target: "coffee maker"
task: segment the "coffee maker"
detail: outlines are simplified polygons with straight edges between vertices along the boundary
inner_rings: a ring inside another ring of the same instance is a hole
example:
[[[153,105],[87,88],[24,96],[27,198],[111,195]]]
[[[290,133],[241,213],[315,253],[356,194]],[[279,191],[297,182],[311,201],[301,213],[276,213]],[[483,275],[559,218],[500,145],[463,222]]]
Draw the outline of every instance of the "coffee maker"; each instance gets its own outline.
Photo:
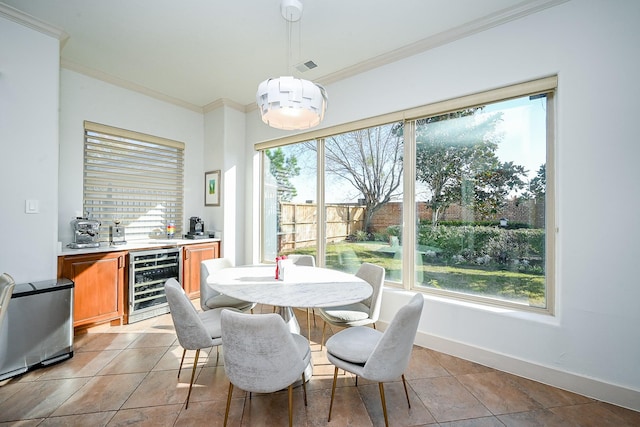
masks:
[[[204,223],[202,219],[198,217],[191,217],[189,221],[190,222],[188,234],[185,235],[186,238],[191,239],[200,239],[207,238],[204,232]]]
[[[76,249],[83,248],[95,248],[100,246],[99,241],[99,232],[100,222],[96,220],[89,220],[88,215],[85,217],[78,217],[70,222],[73,231],[74,241],[66,246]]]

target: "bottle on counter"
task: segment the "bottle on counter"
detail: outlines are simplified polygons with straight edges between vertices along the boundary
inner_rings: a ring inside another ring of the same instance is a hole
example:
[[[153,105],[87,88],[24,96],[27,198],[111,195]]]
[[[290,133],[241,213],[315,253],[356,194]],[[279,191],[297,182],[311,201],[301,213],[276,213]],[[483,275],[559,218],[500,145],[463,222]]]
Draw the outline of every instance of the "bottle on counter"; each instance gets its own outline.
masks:
[[[168,239],[172,239],[174,237],[175,231],[175,226],[174,222],[168,222],[167,225],[167,237]]]

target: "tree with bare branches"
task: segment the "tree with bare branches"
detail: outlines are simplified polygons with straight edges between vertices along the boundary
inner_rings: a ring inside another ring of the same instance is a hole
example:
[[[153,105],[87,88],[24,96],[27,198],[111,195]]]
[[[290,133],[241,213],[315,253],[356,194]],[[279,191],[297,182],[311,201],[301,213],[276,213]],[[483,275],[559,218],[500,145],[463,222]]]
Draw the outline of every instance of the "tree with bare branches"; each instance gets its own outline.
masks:
[[[371,219],[375,212],[395,197],[401,196],[403,167],[402,156],[403,139],[400,124],[389,124],[350,132],[330,137],[325,140],[325,167],[327,172],[341,178],[347,182],[362,195],[365,207],[364,228],[369,232]]]

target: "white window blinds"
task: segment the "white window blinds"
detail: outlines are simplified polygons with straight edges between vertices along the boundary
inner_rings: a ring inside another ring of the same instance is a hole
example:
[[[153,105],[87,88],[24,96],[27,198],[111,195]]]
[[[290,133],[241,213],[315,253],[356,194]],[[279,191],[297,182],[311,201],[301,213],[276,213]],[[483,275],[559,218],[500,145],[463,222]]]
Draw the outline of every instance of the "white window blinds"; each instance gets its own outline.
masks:
[[[83,210],[92,219],[100,221],[100,241],[109,242],[109,228],[117,220],[125,229],[127,242],[166,235],[166,227],[169,222],[174,222],[176,235],[182,235],[184,156],[184,143],[85,121],[84,164],[84,185]]]

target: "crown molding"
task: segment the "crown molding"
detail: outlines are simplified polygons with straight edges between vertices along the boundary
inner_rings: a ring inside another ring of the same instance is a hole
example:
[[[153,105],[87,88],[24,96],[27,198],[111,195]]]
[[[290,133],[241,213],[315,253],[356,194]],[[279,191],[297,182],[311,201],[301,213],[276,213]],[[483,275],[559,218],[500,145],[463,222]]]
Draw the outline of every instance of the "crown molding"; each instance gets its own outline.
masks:
[[[53,37],[59,40],[62,48],[70,36],[63,30],[47,23],[37,18],[25,13],[6,4],[0,2],[0,16],[49,36]]]
[[[526,1],[491,15],[434,35],[397,49],[335,72],[313,79],[319,84],[326,86],[339,81],[371,70],[424,52],[449,43],[481,32],[489,29],[564,3],[570,0],[538,0],[536,1]],[[245,113],[257,109],[257,105],[254,103],[245,105]]]
[[[242,104],[227,98],[220,98],[208,104],[203,107],[203,113],[207,113],[222,107],[228,107],[244,113],[246,112],[246,107]]]
[[[174,97],[172,97],[146,87],[111,75],[61,58],[61,67],[105,82],[120,87],[169,103],[194,111],[199,113],[203,113],[203,108]]]

